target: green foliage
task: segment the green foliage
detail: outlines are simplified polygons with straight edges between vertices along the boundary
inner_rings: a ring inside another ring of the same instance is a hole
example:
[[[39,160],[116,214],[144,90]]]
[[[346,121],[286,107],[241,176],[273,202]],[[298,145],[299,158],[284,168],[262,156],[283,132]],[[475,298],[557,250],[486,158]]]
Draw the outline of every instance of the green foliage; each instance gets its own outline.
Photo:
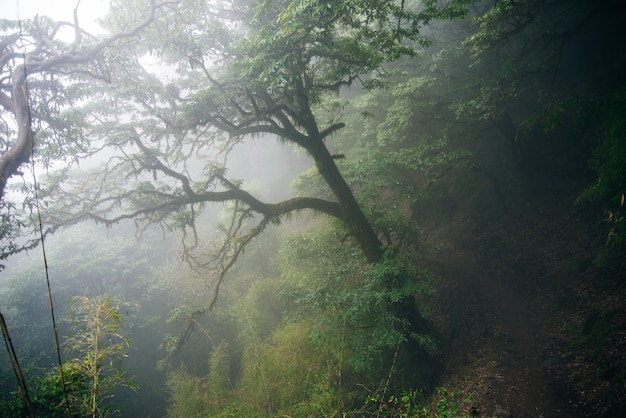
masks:
[[[597,104],[600,122],[596,133],[596,145],[590,164],[595,173],[595,182],[580,195],[579,202],[590,201],[599,203],[604,209],[604,215],[600,225],[601,235],[599,248],[596,262],[599,267],[609,271],[621,271],[626,265],[623,255],[626,250],[626,204],[624,196],[626,195],[626,122],[624,116],[624,109],[626,109],[626,88],[618,89],[610,98]]]
[[[41,376],[30,379],[28,385],[30,397],[36,416],[53,418],[67,415],[68,409],[75,416],[79,411],[83,411],[81,401],[83,397],[89,391],[81,367],[74,363],[66,363],[63,367],[65,390],[62,383],[59,368],[53,368],[47,371]],[[29,416],[29,411],[16,391],[9,399],[0,402],[0,409],[6,417]],[[66,391],[70,403],[68,407],[65,395]]]
[[[531,129],[536,126],[540,127],[545,132],[550,132],[560,128],[565,124],[570,123],[581,125],[581,115],[589,111],[588,104],[582,96],[574,96],[553,102],[549,102],[540,109],[523,124],[526,129]]]
[[[479,16],[474,19],[478,25],[478,29],[471,36],[466,39],[465,43],[469,48],[472,53],[474,59],[478,61],[496,50],[503,45],[515,34],[531,23],[538,10],[542,7],[543,3],[541,0],[524,0],[520,1],[502,0],[496,0],[487,10],[485,13]]]
[[[376,74],[385,73],[381,66],[385,62],[394,61],[403,56],[414,56],[416,52],[409,42],[428,43],[420,34],[421,23],[436,19],[451,19],[461,17],[465,14],[464,1],[453,1],[442,7],[435,1],[426,1],[421,11],[413,11],[390,1],[342,1],[320,2],[316,0],[272,2],[271,9],[265,0],[253,5],[254,17],[251,25],[256,31],[240,42],[240,49],[246,57],[240,64],[242,74],[259,85],[269,86],[270,90],[287,89],[297,91],[302,82],[309,91],[308,98],[311,103],[317,103],[324,91],[343,84],[349,84],[360,75],[366,74],[375,76],[369,81],[370,85],[377,85]],[[297,82],[304,74],[307,79]]]
[[[364,408],[358,412],[374,414],[378,417],[409,418],[474,418],[479,416],[479,412],[476,408],[472,407],[472,399],[471,395],[464,396],[458,392],[451,393],[448,389],[442,387],[438,387],[433,397],[432,403],[437,405],[435,410],[425,405],[423,396],[421,392],[412,390],[404,391],[398,396],[394,395],[374,394],[368,396]]]
[[[66,352],[76,355],[71,361],[79,368],[86,385],[85,393],[81,397],[81,409],[84,413],[93,417],[107,416],[119,412],[108,401],[113,389],[120,386],[136,389],[135,383],[126,376],[126,371],[120,368],[122,359],[126,357],[130,342],[121,332],[127,313],[122,310],[130,304],[117,303],[109,296],[103,295],[91,298],[77,296],[73,298],[67,318],[72,322],[72,334],[65,342]]]
[[[364,196],[368,202],[375,201],[374,197],[379,195],[380,190],[388,190],[398,192],[399,196],[393,201],[398,202],[404,201],[411,204],[420,198],[430,183],[434,182],[452,168],[464,165],[468,153],[450,150],[445,139],[427,141],[425,140],[419,144],[396,151],[372,150],[357,154],[346,162],[345,167],[346,176]],[[419,175],[424,177],[423,183],[411,179]]]
[[[344,363],[357,372],[373,373],[380,372],[383,354],[409,339],[409,324],[401,312],[401,307],[410,302],[414,295],[429,291],[429,284],[423,272],[419,272],[410,267],[410,262],[389,248],[382,261],[371,266],[367,266],[358,251],[348,243],[339,240],[335,232],[326,231],[310,235],[297,235],[288,239],[282,254],[286,284],[283,291],[284,297],[293,302],[299,315],[315,318],[311,337],[318,348],[331,351],[338,362]]]
[[[596,257],[596,265],[602,269],[612,272],[621,272],[625,266],[623,255],[626,250],[626,211],[622,209],[617,211],[607,210],[605,218],[601,224],[601,231],[603,232],[601,244]]]
[[[430,130],[432,135],[422,134],[422,122],[436,117],[432,109],[426,110],[429,106],[440,106],[438,94],[442,89],[433,87],[434,77],[424,76],[412,78],[400,77],[400,84],[390,90],[365,92],[356,98],[342,104],[322,104],[328,107],[326,117],[332,120],[336,115],[335,106],[341,106],[341,112],[346,114],[347,126],[333,135],[331,149],[336,148],[346,153],[336,162],[375,229],[385,236],[386,244],[395,244],[405,249],[418,247],[421,231],[413,219],[415,204],[428,197],[428,188],[455,169],[469,166],[469,155],[467,151],[452,148],[447,140],[448,122]],[[316,169],[312,168],[298,176],[291,186],[298,195],[311,195],[331,199],[330,191],[319,175]],[[369,110],[376,111],[377,115],[369,114]]]
[[[622,195],[626,192],[626,124],[624,117],[624,112],[626,108],[626,89],[620,89],[605,101],[598,104],[601,120],[597,135],[597,145],[590,165],[596,173],[596,182],[584,193],[583,198],[594,200],[602,200],[616,207],[623,207]]]
[[[332,393],[329,380],[330,376],[328,353],[318,349],[310,341],[310,325],[307,320],[296,323],[286,324],[266,340],[251,339],[244,352],[242,374],[238,393],[248,399],[255,416],[262,416],[271,411],[279,415],[285,414],[303,416],[314,414],[316,408],[330,407],[327,405],[321,405],[320,401],[325,393]]]
[[[63,387],[60,371],[54,368],[45,371],[40,375],[36,369],[31,369],[29,386],[32,403],[38,417],[56,417],[66,415],[68,407],[72,415],[99,417],[116,415],[119,411],[111,401],[112,391],[117,387],[127,387],[135,390],[137,386],[120,366],[129,346],[129,341],[120,332],[126,318],[122,308],[124,304],[114,303],[111,297],[101,296],[93,298],[74,297],[68,316],[73,323],[73,335],[65,340],[66,350],[70,357],[67,363],[63,365],[63,370],[65,387]],[[7,411],[16,411],[16,416],[28,415],[21,401],[15,393],[12,398],[4,401],[2,408]],[[66,401],[66,394],[69,401],[69,406]]]
[[[211,409],[216,409],[223,408],[229,400],[229,396],[233,386],[230,377],[231,373],[230,368],[231,354],[229,345],[226,341],[222,341],[212,350],[209,360],[209,374],[207,377],[207,385],[208,391],[212,396],[213,405]]]
[[[240,302],[236,304],[235,310],[241,313],[238,317],[242,329],[248,329],[252,328],[256,337],[264,340],[270,337],[274,331],[281,326],[285,315],[290,309],[290,302],[283,300],[280,296],[282,289],[282,283],[278,280],[271,278],[261,279],[257,278],[255,282],[248,288],[245,295]],[[244,315],[243,319],[240,315]]]
[[[168,409],[168,417],[199,417],[208,416],[207,413],[210,409],[212,396],[206,389],[201,378],[191,375],[185,368],[181,368],[170,373],[168,377],[167,384],[170,394],[170,405]]]
[[[437,388],[437,394],[438,400],[437,405],[438,417],[443,418],[465,418],[478,416],[478,411],[469,407],[470,413],[468,414],[462,412],[463,407],[467,408],[468,403],[471,405],[472,399],[471,394],[464,397],[458,392],[451,393],[445,388]]]
[[[321,409],[331,408],[335,398],[325,396],[329,393],[328,382],[324,383],[328,377],[326,356],[312,345],[309,336],[310,328],[302,322],[297,324],[290,324],[278,330],[270,337],[264,340],[258,338],[251,323],[241,325],[242,338],[245,342],[240,374],[235,386],[231,380],[230,358],[232,354],[228,349],[228,345],[223,342],[215,347],[209,359],[209,374],[204,377],[193,376],[183,366],[169,375],[168,385],[171,395],[168,417],[194,417],[209,416],[213,417],[242,416],[259,417],[271,414],[279,415],[314,416]]]
[[[253,284],[245,288],[245,296],[232,295],[238,302],[223,306],[237,318],[237,343],[211,343],[211,353],[208,357],[209,371],[205,376],[194,375],[182,366],[170,374],[168,384],[171,394],[169,416],[207,416],[216,417],[239,416],[338,416],[358,406],[365,393],[362,385],[380,386],[381,375],[387,377],[394,368],[390,360],[404,341],[418,341],[426,351],[434,349],[435,343],[432,337],[424,333],[413,333],[405,317],[404,307],[413,302],[414,295],[429,292],[428,280],[395,251],[389,250],[383,260],[373,266],[368,266],[358,249],[349,241],[342,242],[337,231],[324,224],[317,233],[290,235],[281,247],[278,264],[281,277],[260,277],[260,271],[249,265],[257,275],[248,273],[245,259],[237,273],[242,280],[254,280]],[[401,374],[401,369],[391,372]]]
[[[139,36],[126,40],[129,53],[119,63],[112,88],[105,91],[115,105],[113,111],[98,119],[98,134],[105,144],[118,148],[119,153],[87,180],[78,179],[71,193],[64,193],[61,186],[54,191],[65,195],[54,209],[63,216],[58,222],[72,222],[68,218],[88,216],[107,223],[128,217],[136,219],[141,227],[149,223],[160,223],[168,227],[195,228],[196,211],[208,201],[245,200],[252,209],[246,215],[254,211],[275,219],[285,214],[271,215],[266,212],[292,211],[294,206],[270,207],[256,204],[249,194],[236,193],[233,184],[214,184],[211,179],[197,179],[190,156],[213,157],[218,144],[228,151],[245,136],[277,135],[282,140],[305,148],[319,160],[328,159],[326,154],[311,151],[324,148],[323,138],[343,125],[318,126],[312,106],[335,94],[341,87],[360,82],[368,87],[381,85],[386,75],[385,64],[416,55],[418,48],[431,43],[421,35],[422,26],[433,20],[465,17],[467,0],[438,1],[427,0],[412,8],[396,2],[363,0],[320,2],[316,0],[222,3],[182,0],[176,8],[162,3],[154,12],[154,22],[146,26]],[[380,256],[379,241],[342,178],[334,169],[323,173],[342,209],[341,214],[328,206],[320,206],[318,200],[298,201],[343,219],[352,229],[371,262]],[[115,31],[126,30],[146,13],[147,5],[135,1],[115,3],[104,25]],[[149,74],[133,57],[148,54],[173,66],[177,72],[176,82]],[[237,257],[239,251],[223,251],[224,257]],[[232,193],[215,192],[223,187],[230,188]],[[66,112],[69,120],[78,117],[74,112]],[[176,211],[176,207],[191,207],[189,211]],[[260,228],[249,235],[250,239],[259,233]],[[127,181],[134,177],[136,185]]]

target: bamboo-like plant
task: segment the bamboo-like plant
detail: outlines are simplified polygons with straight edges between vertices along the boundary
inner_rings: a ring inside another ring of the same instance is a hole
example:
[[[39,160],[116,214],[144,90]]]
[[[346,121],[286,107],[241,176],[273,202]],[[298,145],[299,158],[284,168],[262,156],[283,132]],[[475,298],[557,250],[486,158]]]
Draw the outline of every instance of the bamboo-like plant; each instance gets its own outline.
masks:
[[[91,298],[80,296],[74,297],[71,301],[68,317],[72,324],[72,335],[67,339],[65,350],[74,356],[71,361],[77,364],[80,368],[86,383],[86,393],[81,394],[81,405],[85,414],[94,417],[109,416],[116,413],[116,409],[111,405],[106,405],[106,399],[110,398],[112,390],[119,386],[125,386],[134,390],[138,387],[126,374],[125,370],[120,368],[122,359],[127,357],[127,351],[130,346],[130,340],[120,333],[125,321],[123,309],[131,304],[115,302],[111,296],[101,295]]]

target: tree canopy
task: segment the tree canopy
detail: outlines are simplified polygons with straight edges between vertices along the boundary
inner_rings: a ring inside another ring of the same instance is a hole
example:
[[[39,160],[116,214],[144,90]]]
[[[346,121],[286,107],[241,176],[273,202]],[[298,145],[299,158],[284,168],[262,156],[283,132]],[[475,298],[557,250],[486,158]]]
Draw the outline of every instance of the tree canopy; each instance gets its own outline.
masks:
[[[75,122],[59,126],[58,132],[70,139],[72,131],[80,131],[79,141],[67,141],[80,149],[61,149],[55,158],[81,155],[107,159],[104,165],[91,169],[90,175],[67,176],[64,171],[52,179],[45,196],[48,209],[46,223],[54,227],[88,218],[111,225],[132,218],[140,229],[154,222],[195,236],[196,221],[207,202],[234,202],[230,224],[224,226],[227,236],[212,261],[219,277],[232,265],[247,243],[269,224],[296,210],[311,209],[341,220],[370,263],[383,257],[383,244],[338,168],[324,141],[346,125],[335,117],[325,118],[324,102],[342,89],[357,82],[369,89],[385,82],[386,64],[405,56],[415,56],[419,48],[430,42],[420,34],[421,27],[434,19],[450,19],[465,16],[464,0],[452,1],[443,6],[431,0],[409,7],[402,2],[375,1],[225,2],[187,2],[183,0],[147,5],[114,1],[104,25],[113,35],[86,48],[78,46],[83,38],[76,20],[76,38],[62,54],[51,48],[45,50],[46,60],[24,73],[22,66],[11,74],[23,86],[14,88],[13,100],[21,99],[17,92],[25,89],[24,78],[32,73],[56,79],[54,64],[62,65],[67,78],[80,77],[82,96],[70,91],[65,101],[56,103],[60,115]],[[229,178],[224,162],[234,146],[247,138],[266,142],[270,136],[305,150],[314,162],[318,172],[332,194],[332,199],[304,195],[275,203],[265,202],[247,190],[241,181]],[[28,144],[30,121],[25,113],[20,144]],[[156,65],[176,72],[164,75],[148,71]],[[30,149],[14,160],[17,167],[29,159]],[[99,81],[97,89],[85,87],[85,77]],[[81,64],[96,66],[96,70],[82,69]],[[27,101],[18,108],[28,111]],[[187,247],[197,245],[192,238]]]
[[[103,97],[98,94],[98,85],[111,82],[111,73],[115,64],[115,57],[108,55],[108,48],[120,40],[134,37],[153,20],[156,5],[153,1],[144,17],[126,30],[107,37],[99,37],[85,31],[80,24],[78,8],[74,9],[74,22],[55,22],[48,18],[36,16],[32,21],[0,21],[0,28],[0,117],[4,123],[0,126],[0,206],[2,210],[2,226],[0,238],[9,244],[3,244],[2,258],[21,248],[10,241],[21,234],[20,226],[24,226],[24,219],[17,213],[14,202],[5,198],[7,182],[14,176],[23,176],[27,163],[37,163],[40,167],[49,168],[57,161],[64,165],[89,155],[99,148],[93,141],[92,125],[102,118],[102,112],[89,104]],[[33,190],[25,190],[24,208],[33,205]],[[74,34],[70,41],[64,40],[68,29]],[[24,183],[24,189],[32,188],[32,184]]]

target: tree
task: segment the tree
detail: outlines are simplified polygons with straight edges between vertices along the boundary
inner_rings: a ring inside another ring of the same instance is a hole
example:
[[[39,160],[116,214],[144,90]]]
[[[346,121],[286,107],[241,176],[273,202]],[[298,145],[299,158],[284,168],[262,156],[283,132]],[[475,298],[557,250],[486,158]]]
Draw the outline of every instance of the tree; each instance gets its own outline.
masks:
[[[85,31],[79,24],[78,5],[74,10],[74,22],[55,22],[45,17],[37,17],[31,21],[20,22],[3,20],[0,24],[0,118],[3,122],[0,126],[0,207],[2,214],[0,236],[3,242],[1,259],[22,248],[15,244],[4,242],[20,234],[24,221],[16,211],[18,207],[12,202],[5,199],[7,183],[12,177],[23,175],[23,166],[33,160],[47,169],[60,160],[63,165],[92,153],[96,144],[91,144],[91,125],[101,117],[99,109],[89,106],[90,99],[98,96],[98,85],[111,82],[111,75],[117,65],[116,57],[108,54],[107,49],[124,39],[132,38],[153,21],[155,10],[160,6],[153,0],[147,13],[126,30],[105,38],[100,38]],[[25,186],[23,190],[25,194],[24,206],[33,205],[33,190]],[[64,41],[63,33],[68,29],[73,32],[73,39],[69,42]],[[37,245],[35,241],[23,246]]]
[[[53,206],[59,216],[51,215],[49,222],[74,222],[88,217],[109,225],[131,218],[139,225],[160,222],[164,227],[194,233],[188,247],[196,246],[195,227],[203,207],[210,202],[232,202],[233,217],[223,228],[226,237],[208,264],[216,270],[218,288],[224,276],[248,243],[270,224],[293,211],[309,209],[340,219],[370,264],[380,260],[383,254],[383,246],[324,142],[345,125],[335,118],[321,120],[325,100],[357,82],[368,88],[382,86],[386,75],[385,64],[404,56],[415,56],[419,47],[429,43],[419,35],[421,27],[433,19],[463,17],[465,1],[455,0],[440,7],[439,2],[431,0],[420,2],[416,10],[408,10],[401,1],[307,1],[195,2],[181,0],[160,10],[154,25],[144,31],[144,43],[131,53],[140,56],[148,54],[177,70],[175,79],[163,80],[147,72],[139,63],[113,84],[110,92],[116,99],[115,108],[106,124],[108,132],[104,140],[118,149],[118,153],[90,177],[71,178],[57,184]],[[245,140],[269,141],[268,137],[278,137],[281,141],[304,150],[313,160],[320,176],[332,194],[332,199],[309,196],[296,197],[276,203],[264,202],[247,190],[241,181],[229,179],[223,161],[235,145]],[[106,24],[111,31],[125,31],[127,21],[134,21],[139,12],[133,3],[114,3]]]

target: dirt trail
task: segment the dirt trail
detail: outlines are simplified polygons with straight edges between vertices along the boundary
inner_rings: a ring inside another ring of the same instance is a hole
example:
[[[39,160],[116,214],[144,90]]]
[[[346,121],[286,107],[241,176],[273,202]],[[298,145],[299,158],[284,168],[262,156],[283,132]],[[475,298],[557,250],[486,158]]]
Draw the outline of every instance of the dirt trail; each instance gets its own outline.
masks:
[[[550,345],[559,343],[541,335],[539,327],[535,322],[528,290],[520,287],[514,280],[466,258],[446,260],[441,272],[451,281],[456,284],[453,314],[450,319],[451,333],[446,361],[447,369],[445,374],[465,391],[475,394],[482,416],[492,416],[498,407],[510,413],[502,412],[500,416],[523,417],[575,417],[573,411],[568,408],[568,402],[560,394],[557,386],[546,373],[546,365],[549,361],[543,354]]]
[[[507,410],[499,417],[575,418],[583,416],[581,410],[585,407],[573,386],[581,381],[567,375],[574,366],[563,325],[564,311],[554,302],[558,297],[572,295],[571,289],[561,295],[569,279],[572,262],[583,262],[591,259],[589,244],[595,232],[585,213],[572,211],[581,189],[580,184],[563,178],[555,178],[553,182],[530,182],[511,177],[507,184],[517,192],[506,194],[507,200],[489,193],[489,185],[480,183],[480,178],[468,178],[467,184],[440,185],[443,191],[440,200],[416,209],[426,233],[423,265],[438,278],[432,318],[440,332],[443,370],[438,383],[450,390],[472,395],[481,417],[493,417],[496,410]]]

